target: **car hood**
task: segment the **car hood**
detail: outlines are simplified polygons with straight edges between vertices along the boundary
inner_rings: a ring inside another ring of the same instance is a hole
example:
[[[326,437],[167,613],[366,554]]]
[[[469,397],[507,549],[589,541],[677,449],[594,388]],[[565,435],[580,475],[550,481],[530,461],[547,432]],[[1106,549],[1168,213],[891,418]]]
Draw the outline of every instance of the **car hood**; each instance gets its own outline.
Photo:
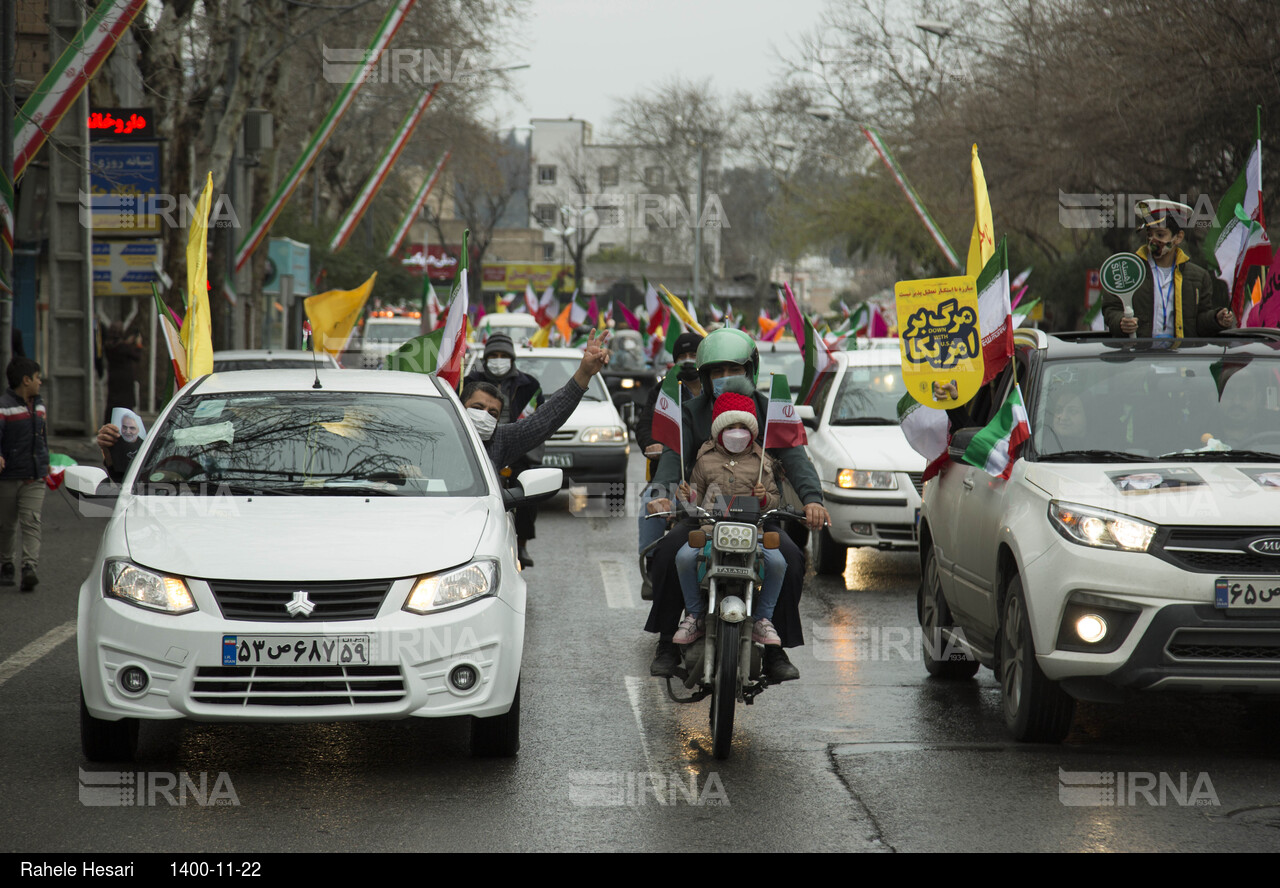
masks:
[[[1026,464],[1025,479],[1056,499],[1108,509],[1159,524],[1252,525],[1272,525],[1280,506],[1280,487],[1270,486],[1256,476],[1269,472],[1280,482],[1280,465],[1251,464],[1162,462],[1150,464],[1079,465],[1035,463]],[[1148,489],[1121,489],[1130,485],[1124,479],[1129,476],[1139,476],[1133,482]]]
[[[896,426],[829,426],[826,431],[830,440],[844,452],[848,459],[847,465],[858,469],[915,472],[922,472],[926,465],[925,459],[909,446],[900,427]]]
[[[603,426],[621,426],[622,424],[616,409],[611,402],[590,401],[583,398],[570,416],[561,427],[559,431],[580,431],[588,427]]]
[[[412,576],[458,565],[472,559],[492,508],[502,509],[496,498],[262,496],[246,497],[149,497],[132,497],[124,509],[125,540],[130,558],[138,564],[167,572],[200,578],[276,581],[352,580]]]

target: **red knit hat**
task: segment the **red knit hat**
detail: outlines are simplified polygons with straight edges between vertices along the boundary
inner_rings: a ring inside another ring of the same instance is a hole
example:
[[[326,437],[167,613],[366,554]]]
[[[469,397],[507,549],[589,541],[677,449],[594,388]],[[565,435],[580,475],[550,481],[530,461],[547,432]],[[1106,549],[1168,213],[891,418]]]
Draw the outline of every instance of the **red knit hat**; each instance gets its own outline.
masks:
[[[727,427],[736,423],[742,423],[748,427],[754,436],[758,434],[758,426],[755,403],[752,398],[735,392],[724,392],[714,401],[711,431],[713,440],[719,441],[720,433]]]

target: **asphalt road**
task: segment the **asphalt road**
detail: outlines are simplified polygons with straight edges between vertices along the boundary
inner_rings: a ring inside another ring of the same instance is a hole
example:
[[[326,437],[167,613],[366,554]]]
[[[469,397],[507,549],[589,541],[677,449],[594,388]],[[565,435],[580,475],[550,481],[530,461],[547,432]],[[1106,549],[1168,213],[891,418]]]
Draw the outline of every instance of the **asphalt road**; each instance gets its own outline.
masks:
[[[752,707],[739,707],[732,758],[719,762],[709,754],[708,703],[678,706],[647,673],[654,640],[641,631],[645,614],[634,555],[635,518],[605,515],[601,505],[564,494],[544,508],[532,548],[531,602],[524,670],[522,751],[515,761],[472,760],[467,754],[467,724],[458,721],[252,727],[169,723],[145,725],[133,785],[149,788],[152,804],[85,804],[84,785],[109,768],[87,765],[79,750],[74,628],[76,591],[92,559],[103,520],[79,517],[60,492],[46,498],[42,584],[33,595],[0,588],[0,773],[7,801],[0,812],[0,850],[25,852],[518,851],[679,851],[1268,850],[1276,848],[1280,809],[1276,737],[1280,710],[1223,698],[1148,697],[1122,707],[1082,706],[1068,742],[1057,746],[1020,745],[1006,739],[993,674],[950,685],[927,679],[918,656],[914,598],[918,577],[913,554],[852,553],[843,578],[809,577],[802,606],[808,644],[792,653],[803,679],[765,691]],[[212,803],[173,805],[155,789],[185,776],[197,786],[203,776]]]

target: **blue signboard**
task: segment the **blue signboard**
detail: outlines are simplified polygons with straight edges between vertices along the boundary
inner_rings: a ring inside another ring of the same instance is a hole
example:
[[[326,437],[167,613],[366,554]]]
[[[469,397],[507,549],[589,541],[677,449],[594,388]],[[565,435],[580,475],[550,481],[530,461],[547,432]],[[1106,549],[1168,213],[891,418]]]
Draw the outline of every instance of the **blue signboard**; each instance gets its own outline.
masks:
[[[161,191],[161,156],[159,144],[93,144],[90,149],[90,194],[81,200],[82,223],[91,224],[96,236],[158,236],[165,213],[174,214],[178,210],[158,198]]]

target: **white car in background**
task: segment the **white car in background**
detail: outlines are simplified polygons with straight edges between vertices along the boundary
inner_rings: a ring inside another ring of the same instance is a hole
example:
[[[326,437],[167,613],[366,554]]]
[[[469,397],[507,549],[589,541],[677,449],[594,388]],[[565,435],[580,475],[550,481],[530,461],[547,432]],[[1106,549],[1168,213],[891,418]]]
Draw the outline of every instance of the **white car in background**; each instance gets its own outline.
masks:
[[[842,574],[849,547],[869,547],[888,550],[917,550],[917,523],[925,459],[909,446],[898,423],[897,404],[906,391],[902,378],[899,350],[876,346],[869,349],[837,353],[837,368],[822,381],[813,399],[814,418],[807,421],[808,452],[821,481],[825,505],[831,516],[832,526],[812,535],[814,567],[819,574]]]
[[[213,372],[248,370],[306,369],[316,367],[320,369],[338,369],[340,365],[333,356],[326,352],[317,353],[305,350],[270,349],[257,349],[253,350],[228,350],[215,352],[213,360]]]
[[[351,370],[316,374],[305,369],[214,373],[185,385],[160,416],[118,488],[101,488],[103,470],[85,466],[67,468],[65,486],[75,497],[114,507],[94,561],[80,589],[77,629],[82,750],[89,761],[129,761],[136,753],[140,721],[182,719],[206,722],[319,722],[470,716],[472,754],[511,756],[518,750],[526,594],[508,509],[554,495],[563,485],[560,470],[532,469],[506,491],[455,394],[431,375]]]
[[[423,323],[420,317],[414,317],[406,315],[384,316],[371,315],[365,322],[362,329],[359,367],[366,369],[379,369],[387,355],[397,350],[406,342],[423,334]]]
[[[501,333],[509,336],[517,347],[527,345],[529,340],[540,328],[535,318],[527,313],[520,312],[488,313],[475,326],[475,341],[482,343],[495,333]]]

